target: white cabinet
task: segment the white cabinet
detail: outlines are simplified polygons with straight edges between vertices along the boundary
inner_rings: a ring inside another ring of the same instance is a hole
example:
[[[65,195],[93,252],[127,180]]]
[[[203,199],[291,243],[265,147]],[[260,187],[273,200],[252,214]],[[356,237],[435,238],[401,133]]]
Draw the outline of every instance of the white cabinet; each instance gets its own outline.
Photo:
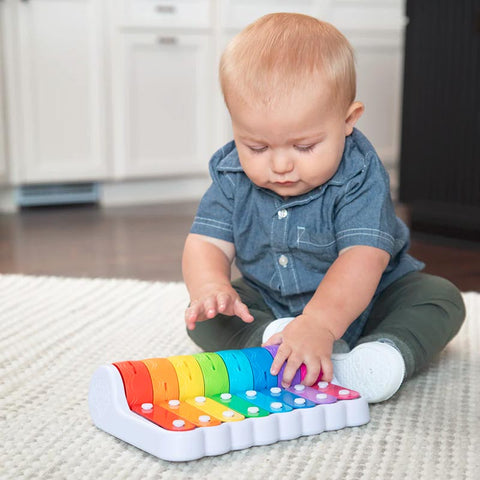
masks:
[[[5,121],[4,80],[4,75],[3,42],[1,35],[0,36],[0,183],[3,183],[6,179],[7,170],[6,155],[6,129]],[[4,6],[0,0],[0,29],[3,24]]]
[[[4,85],[0,74],[0,116],[0,179],[7,174],[7,182],[12,186],[39,183],[104,181],[104,190],[129,184],[138,193],[141,178],[151,185],[150,191],[160,191],[153,182],[169,182],[170,191],[189,190],[182,186],[185,179],[207,179],[208,160],[215,149],[231,138],[231,129],[218,84],[218,61],[227,41],[249,23],[264,14],[276,11],[295,11],[312,15],[335,24],[348,37],[357,52],[358,98],[367,105],[359,126],[372,141],[394,178],[399,154],[401,79],[404,25],[403,0],[31,0],[0,0],[0,53],[0,69],[4,69]]]
[[[115,178],[128,178],[164,175],[193,174],[206,171],[208,158],[213,147],[212,136],[212,85],[215,80],[212,74],[212,36],[207,33],[202,34],[178,33],[174,31],[156,30],[155,33],[137,33],[123,32],[116,34],[113,46],[113,69],[115,73],[112,79],[113,103],[113,135],[115,166]]]
[[[10,46],[6,60],[6,68],[9,72],[7,87],[12,175],[12,182],[19,183],[52,182],[103,178],[107,172],[106,132],[105,117],[106,110],[105,77],[104,11],[103,2],[96,0],[32,0],[25,2],[14,0],[5,0],[7,23]]]

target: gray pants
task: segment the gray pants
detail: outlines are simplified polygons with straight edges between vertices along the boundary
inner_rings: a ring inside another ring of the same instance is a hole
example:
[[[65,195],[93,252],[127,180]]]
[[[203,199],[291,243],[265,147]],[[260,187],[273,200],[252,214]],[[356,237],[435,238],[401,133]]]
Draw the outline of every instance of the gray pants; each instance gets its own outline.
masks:
[[[457,288],[447,280],[435,276],[414,272],[403,277],[392,284],[378,296],[358,344],[383,339],[390,339],[400,351],[405,361],[407,378],[427,365],[447,344],[458,332],[465,318],[465,309],[463,300]],[[192,340],[204,350],[212,352],[225,349],[239,349],[257,346],[261,344],[264,329],[275,317],[258,291],[251,287],[242,279],[238,279],[233,282],[233,286],[249,309],[255,320],[252,324],[244,323],[239,317],[220,315],[206,321],[197,323],[196,328],[188,333]]]

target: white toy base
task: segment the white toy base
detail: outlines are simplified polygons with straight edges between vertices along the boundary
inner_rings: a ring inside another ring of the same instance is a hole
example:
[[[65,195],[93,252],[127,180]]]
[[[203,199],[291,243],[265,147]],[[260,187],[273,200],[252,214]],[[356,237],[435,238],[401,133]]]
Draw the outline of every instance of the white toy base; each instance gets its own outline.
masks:
[[[167,430],[158,426],[130,409],[128,405],[121,375],[114,365],[104,365],[97,369],[91,380],[88,398],[90,412],[95,425],[106,432],[159,458],[170,461],[188,461],[207,456],[219,455],[234,450],[244,449],[253,446],[271,444],[281,440],[290,440],[301,436],[317,434],[327,431],[362,425],[370,421],[368,403],[362,397],[349,400],[339,400],[334,403],[322,404],[309,408],[297,409],[283,413],[275,413],[259,418],[248,418],[240,421],[223,423],[217,426],[196,428],[192,430],[179,432]]]

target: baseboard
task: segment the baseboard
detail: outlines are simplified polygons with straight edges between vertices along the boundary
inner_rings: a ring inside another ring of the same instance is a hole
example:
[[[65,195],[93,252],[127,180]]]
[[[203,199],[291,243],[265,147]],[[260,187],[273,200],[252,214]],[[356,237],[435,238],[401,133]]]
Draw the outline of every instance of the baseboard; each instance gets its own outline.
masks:
[[[136,205],[190,201],[199,200],[210,184],[210,180],[206,175],[196,177],[175,177],[159,179],[138,180],[98,183],[98,193],[96,199],[101,207]],[[0,212],[12,213],[18,210],[22,206],[35,206],[34,202],[27,205],[19,201],[20,197],[18,194],[20,186],[2,186],[0,190]],[[64,195],[64,203],[56,196],[56,201],[47,203],[59,205],[63,204],[80,203]],[[47,205],[44,201],[41,205]]]
[[[0,189],[0,212],[5,213],[11,213],[15,212],[18,208],[15,195],[15,191],[14,187],[6,186],[2,186]]]
[[[180,177],[151,180],[141,180],[121,182],[106,182],[101,186],[100,203],[103,207],[116,206],[135,205],[157,203],[198,200],[203,195],[210,184],[210,179],[206,176],[200,176],[198,177]]]

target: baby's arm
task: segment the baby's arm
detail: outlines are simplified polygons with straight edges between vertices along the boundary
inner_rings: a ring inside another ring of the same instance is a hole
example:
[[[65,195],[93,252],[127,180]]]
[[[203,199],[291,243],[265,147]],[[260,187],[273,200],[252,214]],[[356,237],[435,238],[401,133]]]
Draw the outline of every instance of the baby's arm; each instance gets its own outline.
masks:
[[[283,386],[288,387],[301,364],[305,363],[308,371],[303,383],[309,385],[313,384],[322,369],[324,381],[332,380],[333,370],[331,356],[334,341],[342,336],[352,322],[363,312],[370,302],[380,281],[383,272],[388,264],[390,257],[386,251],[374,247],[364,246],[355,246],[344,250],[330,267],[311,300],[305,307],[302,314],[289,324],[282,332],[275,335],[265,344],[280,344],[277,354],[273,362],[271,371],[274,375],[278,373],[283,363],[287,361],[283,376]]]
[[[188,329],[193,330],[196,322],[206,320],[214,317],[220,313],[227,315],[236,315],[246,322],[252,322],[253,318],[247,307],[241,300],[238,294],[233,288],[230,281],[231,264],[235,255],[235,248],[233,243],[198,234],[189,234],[186,241],[183,254],[182,266],[184,279],[190,295],[190,304],[185,313],[185,321]]]

